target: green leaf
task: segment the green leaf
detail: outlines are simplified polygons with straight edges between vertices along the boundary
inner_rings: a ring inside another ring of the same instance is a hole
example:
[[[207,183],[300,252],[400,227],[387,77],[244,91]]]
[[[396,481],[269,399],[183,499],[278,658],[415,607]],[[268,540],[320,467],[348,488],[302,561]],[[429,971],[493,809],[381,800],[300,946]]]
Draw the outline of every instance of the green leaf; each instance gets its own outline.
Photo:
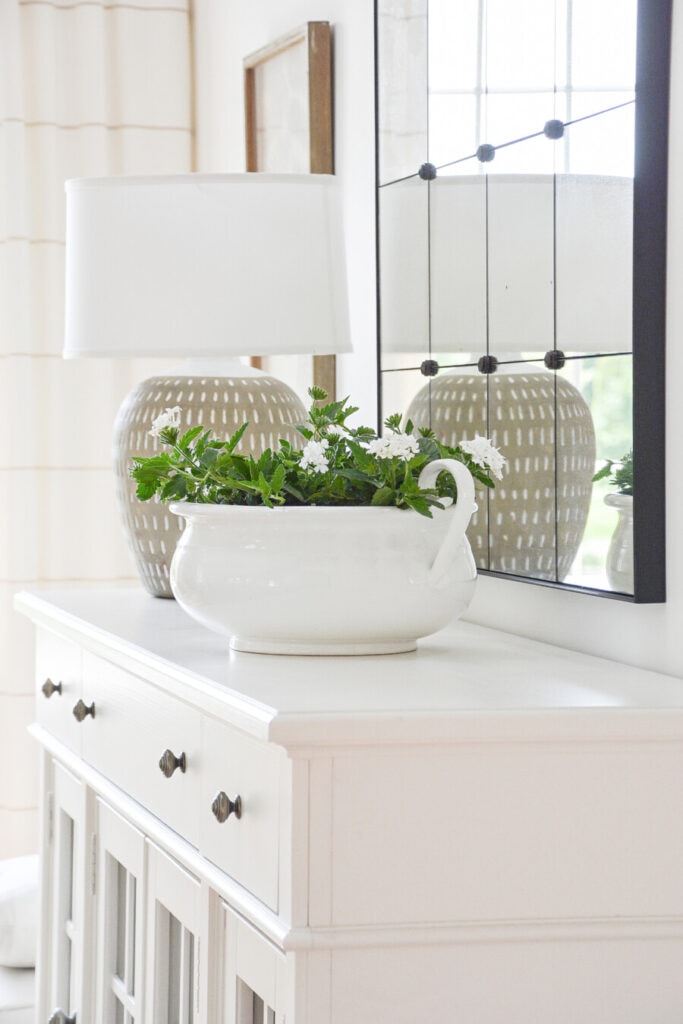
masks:
[[[419,472],[430,460],[428,458],[424,453],[420,452],[420,453],[411,457],[406,464],[406,469],[411,473]]]
[[[409,494],[420,495],[426,492],[420,488],[417,481],[412,473],[407,469],[400,487],[401,493],[407,495]]]
[[[271,496],[271,488],[270,484],[264,476],[263,472],[259,472],[258,479],[258,488],[260,491],[263,501],[267,506],[272,507]]]
[[[226,452],[233,452],[250,424],[246,420],[231,436],[226,443]]]
[[[181,499],[187,496],[187,481],[183,476],[179,474],[167,481],[160,492],[160,501],[168,501],[176,498]]]
[[[317,411],[317,415],[331,423],[335,423],[342,412],[348,399],[343,400],[330,403],[321,408]]]
[[[139,482],[136,489],[136,494],[139,500],[144,501],[151,499],[156,493],[158,484],[149,482]]]
[[[608,477],[612,470],[613,462],[609,459],[604,466],[592,477],[592,482],[597,482]]]
[[[366,483],[372,483],[375,487],[378,486],[375,480],[369,481],[367,474],[360,470],[352,467],[337,470],[338,476],[349,481]]]
[[[284,466],[278,464],[273,474],[271,487],[273,495],[279,493],[282,489],[285,481],[286,473]]]
[[[290,495],[295,499],[295,503],[300,504],[306,504],[306,499],[302,491],[289,482],[285,482],[282,489],[285,493]]]
[[[327,486],[329,494],[337,500],[342,501],[347,500],[348,492],[347,481],[342,476],[335,476]]]
[[[411,497],[406,497],[405,502],[407,506],[420,514],[429,518],[433,518],[431,507],[432,503],[423,497]]]
[[[214,448],[209,447],[198,456],[198,460],[201,465],[206,468],[209,468],[215,464],[219,456],[219,451]]]
[[[188,430],[177,442],[178,447],[184,450],[188,449],[191,443],[204,431],[204,427],[202,425],[198,425]]]
[[[395,490],[388,486],[384,486],[376,490],[371,501],[372,506],[388,506],[396,503],[396,495]]]
[[[430,462],[441,457],[441,452],[438,443],[432,434],[421,436],[418,441],[419,450]]]
[[[214,468],[216,472],[224,473],[225,472],[232,472],[247,476],[249,475],[248,471],[249,459],[243,456],[231,453],[223,450],[218,455]]]
[[[173,463],[170,455],[166,453],[162,453],[145,459],[134,459],[130,474],[138,483],[151,483],[166,477],[173,467]]]
[[[248,494],[259,493],[259,488],[246,480],[226,475],[224,482],[220,485],[222,490],[234,490],[239,492],[242,494]],[[233,503],[232,501],[228,503]]]
[[[258,458],[256,464],[260,472],[266,474],[272,472],[273,461],[273,453],[268,447]]]
[[[361,445],[350,441],[349,446],[353,456],[354,462],[358,469],[368,474],[374,475],[378,468],[377,463],[373,456],[368,453]]]
[[[385,426],[389,429],[394,432],[401,432],[401,413],[395,413],[385,418]]]

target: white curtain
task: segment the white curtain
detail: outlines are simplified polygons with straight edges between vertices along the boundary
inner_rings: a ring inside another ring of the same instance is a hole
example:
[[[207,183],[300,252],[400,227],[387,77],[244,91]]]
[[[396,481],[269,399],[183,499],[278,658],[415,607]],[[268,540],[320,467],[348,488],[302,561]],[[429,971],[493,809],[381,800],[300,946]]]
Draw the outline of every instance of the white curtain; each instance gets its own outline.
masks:
[[[191,0],[0,0],[0,856],[11,856],[37,848],[37,752],[25,729],[34,716],[33,630],[11,607],[16,591],[44,585],[67,586],[135,578],[134,569],[119,525],[110,460],[111,429],[117,406],[132,383],[148,374],[149,366],[133,361],[61,360],[63,322],[64,180],[71,177],[192,170],[193,149]]]

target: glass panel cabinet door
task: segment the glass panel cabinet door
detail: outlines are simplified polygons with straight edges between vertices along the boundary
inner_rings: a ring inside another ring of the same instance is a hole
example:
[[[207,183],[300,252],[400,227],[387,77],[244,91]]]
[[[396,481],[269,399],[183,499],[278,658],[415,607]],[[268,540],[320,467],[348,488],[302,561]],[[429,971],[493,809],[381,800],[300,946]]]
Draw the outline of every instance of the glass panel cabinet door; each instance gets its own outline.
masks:
[[[147,841],[147,895],[146,1020],[168,1024],[204,1024],[204,1009],[200,1012],[199,987],[199,938],[201,914],[201,886],[199,881],[160,849]]]
[[[286,1012],[284,1002],[286,988],[284,983],[285,957],[273,944],[225,904],[221,904],[224,917],[224,953],[223,976],[225,980],[224,1001],[224,1024],[284,1024]]]
[[[96,1020],[116,1024],[139,1024],[143,1019],[142,995],[143,947],[142,933],[143,921],[142,907],[144,876],[145,837],[103,802],[97,801],[98,836],[97,877],[98,881],[97,936],[96,942],[97,962]]]
[[[50,926],[49,961],[45,978],[46,984],[44,998],[48,1020],[81,1022],[90,1018],[90,1008],[87,1004],[89,987],[85,982],[84,956],[89,944],[88,931],[92,906],[91,886],[88,877],[86,850],[88,841],[87,792],[85,785],[55,761],[53,768],[52,813],[46,854],[50,859]]]

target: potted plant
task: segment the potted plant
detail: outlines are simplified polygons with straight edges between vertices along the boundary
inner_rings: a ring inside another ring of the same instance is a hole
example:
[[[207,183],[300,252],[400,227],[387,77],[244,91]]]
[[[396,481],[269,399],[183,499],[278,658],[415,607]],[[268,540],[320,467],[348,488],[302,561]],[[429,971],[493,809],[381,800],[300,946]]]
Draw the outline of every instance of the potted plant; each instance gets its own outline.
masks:
[[[323,389],[310,388],[312,403],[307,422],[298,426],[303,445],[299,450],[286,440],[257,457],[243,450],[247,423],[223,441],[199,424],[181,433],[181,409],[170,409],[155,421],[153,432],[168,450],[149,458],[133,459],[132,472],[141,501],[157,497],[187,523],[171,564],[170,579],[175,597],[188,613],[210,628],[229,636],[232,648],[263,653],[347,654],[393,653],[415,649],[417,638],[438,630],[463,611],[471,599],[477,570],[465,534],[474,506],[474,478],[488,488],[502,475],[505,459],[485,438],[477,437],[454,448],[442,444],[429,429],[415,435],[397,414],[386,419],[387,434],[380,437],[371,428],[348,426],[347,419],[358,410],[346,400],[328,403]]]
[[[609,545],[606,561],[607,578],[611,588],[616,591],[632,594],[634,589],[633,550],[633,452],[631,448],[619,461],[607,460],[605,464],[594,476],[593,481],[606,479],[615,489],[605,496],[605,504],[616,509],[618,514],[617,523]]]

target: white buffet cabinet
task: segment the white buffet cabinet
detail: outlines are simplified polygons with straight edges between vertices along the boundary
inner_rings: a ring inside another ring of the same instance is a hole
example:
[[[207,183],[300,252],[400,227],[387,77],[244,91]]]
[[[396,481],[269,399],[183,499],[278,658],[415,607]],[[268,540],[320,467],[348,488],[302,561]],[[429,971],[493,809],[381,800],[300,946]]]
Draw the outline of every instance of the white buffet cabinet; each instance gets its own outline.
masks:
[[[19,595],[16,606],[36,623],[37,738],[42,752],[42,902],[38,1022],[95,1024],[407,1024],[679,1024],[683,1019],[683,682],[462,623],[422,643],[414,654],[356,658],[293,658],[229,652],[223,639],[194,624],[173,602],[151,598],[139,590],[96,589]]]

